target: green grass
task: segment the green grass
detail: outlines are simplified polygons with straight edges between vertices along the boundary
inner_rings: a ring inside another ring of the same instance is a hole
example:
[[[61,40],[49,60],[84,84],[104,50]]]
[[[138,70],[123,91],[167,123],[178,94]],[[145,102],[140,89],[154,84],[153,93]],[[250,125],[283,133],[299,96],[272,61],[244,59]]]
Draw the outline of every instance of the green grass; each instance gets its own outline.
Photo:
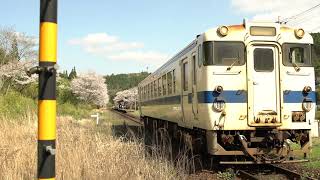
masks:
[[[313,146],[312,147],[312,151],[309,157],[310,162],[305,163],[304,166],[311,168],[320,168],[320,138],[313,138],[312,141]]]
[[[7,119],[16,120],[23,119],[23,117],[30,117],[30,115],[35,116],[36,116],[37,112],[37,100],[35,100],[29,97],[27,97],[23,95],[19,92],[14,91],[10,91],[5,95],[1,94],[0,97],[0,117],[4,117]],[[60,116],[71,116],[75,119],[79,120],[84,118],[89,119],[92,111],[94,108],[91,106],[84,103],[79,103],[75,105],[74,103],[66,102],[62,104],[58,101],[57,110],[57,114]]]
[[[136,111],[128,111],[127,113],[135,117],[140,117],[140,114],[138,110]]]
[[[18,120],[22,118],[20,117],[25,117],[31,114],[35,114],[37,111],[37,102],[34,100],[30,98],[25,97],[18,92],[13,91],[9,91],[6,95],[0,95],[0,115],[1,117],[5,117],[8,119],[12,119]]]
[[[91,114],[92,114],[93,107],[89,105],[80,103],[76,105],[72,104],[73,103],[65,102],[67,103],[60,104],[59,103],[57,107],[58,113],[58,115],[63,116],[68,116],[68,115],[73,117],[74,119],[78,120],[85,119],[89,119]]]

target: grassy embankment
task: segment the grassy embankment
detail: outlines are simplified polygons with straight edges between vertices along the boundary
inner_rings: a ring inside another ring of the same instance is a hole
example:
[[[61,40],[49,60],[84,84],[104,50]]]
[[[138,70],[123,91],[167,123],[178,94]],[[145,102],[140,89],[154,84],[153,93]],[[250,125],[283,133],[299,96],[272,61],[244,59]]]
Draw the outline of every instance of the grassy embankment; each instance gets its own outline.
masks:
[[[81,106],[77,106],[64,104],[57,107],[60,115],[72,115],[68,117],[60,116],[57,120],[57,150],[56,165],[57,179],[75,179],[79,178],[84,179],[182,179],[186,176],[183,170],[178,170],[169,162],[159,157],[146,157],[144,151],[144,146],[138,138],[134,141],[127,141],[123,138],[116,138],[112,136],[112,129],[110,123],[116,123],[117,116],[109,113],[103,112],[101,123],[98,127],[93,120],[74,120],[71,116],[81,118],[88,117],[94,111],[85,109]],[[36,153],[37,140],[36,101],[23,97],[16,93],[10,93],[5,96],[0,98],[0,179],[33,179],[36,177],[37,151]],[[122,124],[121,120],[118,124]]]
[[[313,138],[312,140],[313,148],[312,146],[312,151],[309,157],[310,160],[311,161],[303,165],[305,166],[305,167],[317,169],[320,168],[320,138]]]

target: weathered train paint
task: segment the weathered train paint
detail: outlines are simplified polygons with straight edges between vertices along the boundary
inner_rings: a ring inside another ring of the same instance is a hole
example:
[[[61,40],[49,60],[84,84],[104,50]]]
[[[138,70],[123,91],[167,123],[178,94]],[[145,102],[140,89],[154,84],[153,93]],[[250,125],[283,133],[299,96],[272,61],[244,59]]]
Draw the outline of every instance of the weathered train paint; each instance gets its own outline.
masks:
[[[164,124],[171,124],[174,129],[179,129],[187,134],[196,134],[196,130],[203,130],[206,136],[207,152],[212,155],[222,156],[231,155],[243,155],[247,153],[240,150],[245,147],[250,151],[246,143],[254,142],[251,148],[259,152],[257,144],[266,142],[266,133],[270,137],[274,134],[280,135],[279,142],[285,142],[284,139],[291,139],[292,143],[298,141],[293,137],[303,137],[300,143],[303,153],[307,153],[311,145],[309,135],[315,115],[315,98],[314,69],[311,63],[310,46],[313,42],[312,36],[306,32],[303,37],[299,38],[295,35],[296,30],[280,23],[252,22],[244,22],[244,24],[227,26],[227,35],[222,35],[220,27],[210,29],[200,34],[188,45],[151,74],[138,85],[139,102],[141,118],[150,122],[160,122]],[[240,147],[225,140],[238,139],[245,136],[246,141],[241,141]],[[304,92],[305,87],[310,87],[309,93]],[[222,91],[215,91],[218,86],[222,87]],[[282,136],[290,133],[290,137]],[[195,140],[200,137],[194,136]]]
[[[40,0],[40,31],[39,64],[40,70],[39,74],[38,119],[38,179],[55,179],[55,153],[56,143],[55,145],[56,137],[56,69],[54,68],[57,58],[57,0]]]

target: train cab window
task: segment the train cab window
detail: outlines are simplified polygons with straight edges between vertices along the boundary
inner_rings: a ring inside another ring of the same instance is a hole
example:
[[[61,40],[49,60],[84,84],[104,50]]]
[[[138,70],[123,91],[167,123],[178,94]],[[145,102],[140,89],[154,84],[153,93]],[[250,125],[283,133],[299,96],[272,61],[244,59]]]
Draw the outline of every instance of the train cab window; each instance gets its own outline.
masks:
[[[176,90],[176,77],[175,70],[172,71],[173,79],[173,94],[175,94]]]
[[[183,90],[186,91],[188,90],[188,63],[184,63],[183,66]]]
[[[308,44],[300,44],[287,43],[283,44],[283,64],[286,66],[311,66],[311,46]]]
[[[219,65],[228,66],[232,65],[235,66],[239,66],[244,65],[245,61],[244,62],[245,49],[244,44],[241,42],[216,42],[208,41],[210,42],[206,42],[203,44],[204,52],[204,65],[208,66],[209,65]]]
[[[274,54],[272,49],[260,48],[256,48],[253,53],[254,53],[254,67],[255,71],[260,72],[272,72],[274,69]]]
[[[167,95],[166,94],[166,85],[167,87],[166,78],[166,74],[162,76],[162,88],[163,96]]]
[[[168,91],[168,95],[172,94],[172,72],[168,72],[170,73],[167,73],[167,79]]]
[[[161,78],[159,78],[158,81],[158,96],[161,96],[162,95],[162,91],[161,88],[162,90],[161,83]]]

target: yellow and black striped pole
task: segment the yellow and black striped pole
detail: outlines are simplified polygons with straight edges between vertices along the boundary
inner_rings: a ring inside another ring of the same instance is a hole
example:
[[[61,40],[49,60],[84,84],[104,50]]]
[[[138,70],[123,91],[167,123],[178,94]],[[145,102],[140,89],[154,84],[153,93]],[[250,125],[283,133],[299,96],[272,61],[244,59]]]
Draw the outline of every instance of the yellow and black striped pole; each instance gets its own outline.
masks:
[[[38,119],[38,179],[55,179],[55,152],[56,130],[56,72],[57,48],[57,0],[40,0],[40,36],[39,59],[39,65],[37,68],[37,72],[39,75]]]

